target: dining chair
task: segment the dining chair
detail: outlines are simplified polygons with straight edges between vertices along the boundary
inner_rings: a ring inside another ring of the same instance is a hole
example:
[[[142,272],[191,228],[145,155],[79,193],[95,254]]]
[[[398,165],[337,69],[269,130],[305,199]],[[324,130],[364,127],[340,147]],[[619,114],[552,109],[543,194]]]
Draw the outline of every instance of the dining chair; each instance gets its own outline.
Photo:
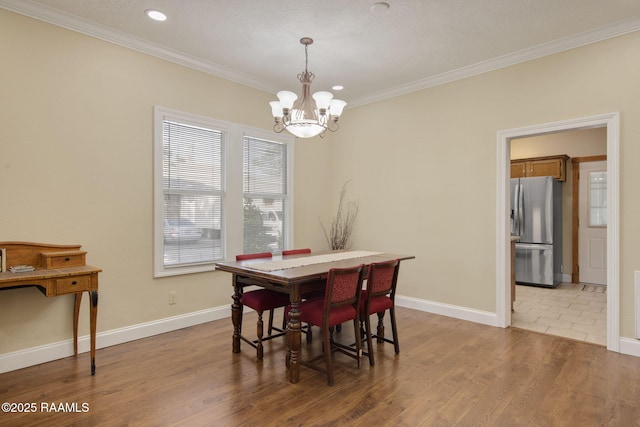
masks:
[[[300,321],[312,325],[321,327],[323,338],[323,350],[324,354],[305,362],[307,365],[314,361],[324,357],[328,382],[331,387],[334,383],[333,368],[333,353],[339,352],[355,359],[359,368],[362,349],[361,339],[359,329],[359,310],[362,287],[364,264],[355,267],[330,269],[327,277],[325,295],[323,299],[316,299],[304,301],[300,304]],[[350,320],[353,320],[356,342],[355,347],[335,342],[333,338],[334,326]]]
[[[304,248],[302,249],[297,249],[283,250],[282,253],[283,256],[292,255],[303,254],[307,254],[311,253],[311,249],[309,248]]]
[[[275,338],[285,335],[284,320],[282,329],[273,326],[274,309],[281,307],[286,307],[289,303],[289,298],[288,294],[265,289],[247,291],[243,293],[240,299],[240,303],[256,311],[258,315],[257,328],[257,339],[253,340],[247,338],[241,335],[240,338],[255,348],[257,352],[257,359],[261,360],[264,354],[263,345],[263,341],[269,340]],[[236,261],[265,258],[272,258],[271,252],[264,252],[262,253],[236,255]],[[263,312],[269,310],[268,332],[266,337],[263,336]],[[273,333],[274,329],[277,333]]]
[[[376,338],[378,343],[388,342],[394,344],[395,353],[399,354],[399,346],[396,319],[395,316],[395,294],[399,269],[399,259],[390,261],[370,264],[369,266],[365,288],[362,292],[360,307],[360,319],[364,324],[364,328],[367,344],[367,351],[365,352],[368,356],[370,365],[374,366],[374,357],[372,345],[373,338]],[[384,331],[384,315],[388,309],[390,313],[390,321],[392,329],[393,340],[385,338]],[[370,315],[377,314],[378,320],[376,335],[371,333],[371,328]]]

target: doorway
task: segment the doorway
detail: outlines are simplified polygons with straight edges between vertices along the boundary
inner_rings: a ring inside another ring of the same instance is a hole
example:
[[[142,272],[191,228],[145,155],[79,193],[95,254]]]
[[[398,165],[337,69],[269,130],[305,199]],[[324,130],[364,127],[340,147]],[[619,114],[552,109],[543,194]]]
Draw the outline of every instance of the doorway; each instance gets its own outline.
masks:
[[[544,124],[522,128],[499,131],[497,137],[498,148],[497,195],[497,234],[496,243],[497,265],[496,310],[497,326],[506,327],[511,324],[511,291],[509,286],[511,274],[510,258],[509,195],[510,162],[510,148],[512,139],[564,131],[586,129],[596,127],[606,127],[607,143],[607,176],[608,190],[607,195],[608,219],[606,253],[608,262],[607,277],[607,349],[618,352],[619,348],[619,153],[619,112],[602,115]]]
[[[606,166],[606,161],[594,168],[594,159],[606,159],[606,127],[566,131],[515,139],[510,142],[512,179],[514,174],[515,159],[540,159],[535,163],[537,175],[553,174],[558,178],[554,187],[560,201],[554,208],[558,213],[552,224],[560,226],[553,247],[554,261],[550,266],[554,273],[554,280],[561,282],[552,288],[517,284],[512,289],[515,297],[513,306],[511,326],[552,335],[560,336],[606,346],[606,289],[605,285],[606,227],[606,182],[602,171]],[[554,166],[541,171],[541,164]],[[591,177],[591,190],[585,185]],[[534,221],[528,225],[538,226],[543,225]],[[528,236],[523,241],[530,242],[533,235]],[[578,254],[589,262],[582,260],[578,263]],[[578,240],[578,223],[582,232]],[[515,173],[519,176],[520,170],[516,169]]]

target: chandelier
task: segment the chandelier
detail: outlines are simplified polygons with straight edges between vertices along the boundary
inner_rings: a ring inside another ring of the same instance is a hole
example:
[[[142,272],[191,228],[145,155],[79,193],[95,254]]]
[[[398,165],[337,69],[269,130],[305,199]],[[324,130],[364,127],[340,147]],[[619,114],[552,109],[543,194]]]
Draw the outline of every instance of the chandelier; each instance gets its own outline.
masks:
[[[346,104],[344,100],[333,99],[333,93],[326,91],[319,91],[310,96],[310,87],[315,75],[307,70],[308,60],[307,47],[314,42],[312,38],[305,37],[300,39],[300,43],[305,46],[305,70],[297,76],[302,85],[302,96],[300,100],[295,93],[288,91],[281,91],[276,94],[279,100],[270,102],[275,123],[273,128],[275,132],[280,133],[285,129],[298,138],[310,138],[318,135],[323,138],[327,130],[334,131],[338,130],[338,120]]]

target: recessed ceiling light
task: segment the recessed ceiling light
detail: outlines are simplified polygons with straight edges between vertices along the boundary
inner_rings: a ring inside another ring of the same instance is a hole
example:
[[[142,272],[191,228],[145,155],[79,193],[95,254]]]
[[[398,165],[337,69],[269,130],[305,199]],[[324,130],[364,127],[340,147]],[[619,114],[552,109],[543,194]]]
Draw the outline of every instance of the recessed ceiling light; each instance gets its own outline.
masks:
[[[334,90],[339,91],[344,89],[345,88],[341,85],[335,85],[331,88]]]
[[[150,18],[157,21],[164,21],[168,18],[167,17],[163,12],[156,10],[151,9],[147,9],[146,11],[145,9],[145,14]]]

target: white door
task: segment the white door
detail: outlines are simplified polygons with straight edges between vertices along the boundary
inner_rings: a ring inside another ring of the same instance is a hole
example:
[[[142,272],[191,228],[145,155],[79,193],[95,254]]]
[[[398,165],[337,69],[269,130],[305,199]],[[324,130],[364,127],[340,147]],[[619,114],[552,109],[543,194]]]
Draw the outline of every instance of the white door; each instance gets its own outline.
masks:
[[[586,162],[580,163],[579,196],[579,228],[578,232],[579,248],[579,276],[580,282],[604,285],[606,284],[606,254],[607,242],[606,238],[607,222],[607,183],[606,160],[596,162]]]

